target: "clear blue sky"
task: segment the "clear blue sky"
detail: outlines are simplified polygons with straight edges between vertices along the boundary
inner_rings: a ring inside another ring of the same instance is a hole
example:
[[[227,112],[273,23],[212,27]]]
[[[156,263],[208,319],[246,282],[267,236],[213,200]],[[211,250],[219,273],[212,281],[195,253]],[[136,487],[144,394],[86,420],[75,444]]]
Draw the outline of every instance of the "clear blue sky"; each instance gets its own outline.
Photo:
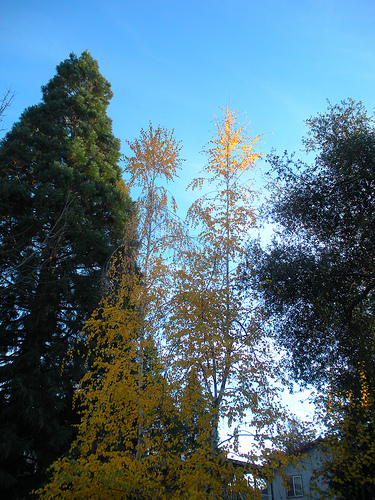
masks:
[[[9,128],[19,117],[24,108],[39,102],[41,97],[40,87],[55,75],[55,67],[72,52],[80,55],[86,48],[98,60],[102,74],[111,82],[114,95],[109,111],[115,135],[121,139],[126,153],[125,141],[133,139],[150,122],[175,129],[176,137],[183,142],[182,156],[186,159],[180,183],[175,184],[177,200],[183,203],[186,195],[183,188],[198,172],[206,160],[198,153],[211,138],[215,130],[212,118],[218,107],[227,105],[241,113],[246,112],[253,134],[265,134],[260,151],[267,153],[274,147],[280,152],[300,150],[305,120],[326,108],[326,98],[334,104],[349,97],[362,101],[370,113],[375,105],[375,0],[239,0],[235,1],[209,0],[64,0],[0,0],[0,95],[10,86],[17,94],[3,125]]]
[[[115,135],[121,139],[125,153],[125,141],[138,136],[141,127],[147,127],[149,121],[175,129],[176,137],[183,142],[184,172],[188,181],[204,165],[204,157],[198,153],[215,131],[211,118],[220,106],[229,105],[250,121],[252,134],[265,134],[261,150],[266,154],[273,146],[279,151],[300,149],[305,120],[326,108],[326,98],[334,104],[348,97],[363,101],[370,112],[375,104],[375,1],[371,0],[242,0],[235,1],[187,0],[89,0],[0,0],[1,14],[0,45],[0,93],[10,86],[16,93],[16,98],[6,117],[5,126],[10,127],[19,117],[24,108],[41,101],[40,87],[53,77],[56,65],[74,52],[79,55],[87,48],[98,61],[102,74],[111,82],[114,95],[109,111]]]

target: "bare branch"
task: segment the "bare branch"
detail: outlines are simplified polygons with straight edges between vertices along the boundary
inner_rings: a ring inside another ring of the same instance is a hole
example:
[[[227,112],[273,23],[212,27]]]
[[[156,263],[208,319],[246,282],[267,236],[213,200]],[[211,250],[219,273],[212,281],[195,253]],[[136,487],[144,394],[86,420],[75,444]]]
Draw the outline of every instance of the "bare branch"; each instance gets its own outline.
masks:
[[[5,92],[3,96],[0,100],[0,125],[5,117],[5,113],[7,109],[11,106],[15,96],[15,92],[8,88]],[[0,128],[0,131],[6,130],[4,128]]]

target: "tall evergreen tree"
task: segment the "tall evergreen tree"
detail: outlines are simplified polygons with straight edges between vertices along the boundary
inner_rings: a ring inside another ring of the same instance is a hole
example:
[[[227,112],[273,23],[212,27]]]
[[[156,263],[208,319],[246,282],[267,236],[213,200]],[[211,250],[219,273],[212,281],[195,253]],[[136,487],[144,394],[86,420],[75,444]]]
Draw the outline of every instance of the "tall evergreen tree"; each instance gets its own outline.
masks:
[[[0,341],[0,496],[8,498],[24,498],[32,488],[41,483],[46,467],[69,446],[72,436],[72,423],[76,419],[71,410],[73,388],[82,374],[78,357],[69,358],[68,351],[74,345],[84,322],[98,303],[104,267],[109,257],[120,245],[131,204],[121,177],[121,170],[118,164],[120,143],[113,135],[110,120],[106,113],[112,94],[109,83],[101,74],[97,63],[87,51],[79,57],[73,54],[58,66],[56,76],[42,89],[42,103],[27,109],[0,144],[0,316],[1,320]]]

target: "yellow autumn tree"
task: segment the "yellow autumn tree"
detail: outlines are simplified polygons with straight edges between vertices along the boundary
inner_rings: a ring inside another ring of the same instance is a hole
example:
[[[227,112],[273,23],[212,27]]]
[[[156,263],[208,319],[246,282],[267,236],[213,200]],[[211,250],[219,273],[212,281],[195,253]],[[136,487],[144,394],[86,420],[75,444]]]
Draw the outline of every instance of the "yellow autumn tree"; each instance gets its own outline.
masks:
[[[275,422],[278,413],[272,409],[273,391],[269,384],[273,369],[261,324],[261,314],[253,304],[244,303],[240,293],[238,268],[249,230],[255,226],[254,193],[242,179],[250,169],[255,168],[259,154],[252,149],[259,139],[245,137],[246,125],[237,125],[235,114],[224,107],[224,118],[217,121],[218,136],[207,151],[209,160],[203,176],[192,183],[193,190],[202,187],[208,182],[210,192],[194,202],[188,213],[188,222],[200,232],[197,238],[187,239],[184,227],[177,218],[175,200],[169,197],[164,183],[174,179],[180,165],[180,148],[172,133],[161,127],[142,130],[139,138],[129,143],[132,154],[126,158],[125,169],[130,179],[129,184],[141,191],[121,250],[114,257],[104,284],[103,300],[86,325],[83,335],[88,345],[88,371],[77,389],[76,400],[81,409],[81,422],[78,427],[78,435],[68,455],[57,461],[51,469],[51,482],[38,492],[41,498],[87,499],[150,499],[157,500],[218,499],[242,492],[260,498],[260,494],[246,478],[245,471],[228,460],[228,452],[238,450],[240,423],[250,415],[255,444],[262,450],[267,434],[263,431]],[[221,444],[219,429],[224,420],[232,433]],[[258,475],[258,467],[253,467],[253,476]],[[247,456],[251,462],[259,456]]]
[[[129,186],[141,187],[141,193],[134,210],[134,216],[127,229],[123,246],[112,259],[111,267],[104,283],[105,292],[99,307],[86,324],[83,334],[88,348],[88,370],[77,389],[76,402],[81,406],[81,422],[78,427],[78,435],[68,455],[53,464],[51,481],[39,493],[41,498],[87,499],[140,498],[160,499],[169,497],[170,484],[178,472],[179,462],[175,457],[181,450],[181,442],[176,430],[179,426],[178,409],[173,397],[173,392],[164,376],[159,351],[161,325],[168,310],[168,299],[170,287],[170,269],[173,264],[173,246],[183,240],[183,230],[175,214],[177,208],[174,199],[170,199],[163,183],[173,179],[181,165],[179,144],[172,133],[161,127],[153,128],[151,124],[147,130],[141,130],[140,138],[128,143],[133,156],[126,158],[125,170],[130,176]]]
[[[276,423],[279,411],[273,409],[274,392],[269,382],[272,377],[273,368],[267,340],[262,329],[262,314],[253,304],[244,301],[240,290],[239,267],[250,231],[256,224],[254,201],[255,194],[246,180],[249,171],[255,169],[260,155],[253,149],[261,137],[250,138],[245,135],[247,124],[237,125],[235,112],[223,107],[223,119],[216,118],[217,134],[207,149],[208,162],[200,177],[191,183],[192,190],[205,188],[205,193],[193,203],[187,214],[188,221],[198,233],[195,245],[182,253],[179,267],[176,271],[174,283],[176,291],[173,300],[172,314],[166,329],[168,343],[173,349],[171,370],[181,389],[193,377],[199,383],[201,403],[207,414],[205,427],[200,430],[206,437],[205,463],[214,470],[220,462],[220,476],[236,492],[238,487],[244,489],[243,471],[234,472],[227,458],[228,451],[237,452],[241,425],[246,417],[254,435],[254,445],[258,444],[261,451],[267,437],[266,429]],[[219,427],[224,421],[229,427],[230,435],[225,437],[225,443],[220,442]],[[211,490],[219,497],[219,492],[212,473]],[[248,460],[255,461],[257,457],[248,455]]]

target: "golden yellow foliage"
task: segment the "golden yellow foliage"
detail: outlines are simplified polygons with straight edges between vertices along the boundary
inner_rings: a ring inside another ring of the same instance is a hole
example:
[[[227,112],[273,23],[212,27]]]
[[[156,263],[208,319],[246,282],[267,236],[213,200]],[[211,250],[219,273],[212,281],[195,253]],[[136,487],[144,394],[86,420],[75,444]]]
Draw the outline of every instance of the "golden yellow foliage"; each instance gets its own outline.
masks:
[[[200,382],[210,416],[210,443],[213,454],[220,448],[237,452],[239,426],[245,416],[252,415],[251,423],[259,429],[275,421],[279,413],[273,409],[272,402],[274,395],[269,383],[273,370],[267,340],[262,329],[262,313],[251,304],[245,303],[239,291],[238,265],[245,249],[245,242],[256,222],[253,200],[254,194],[243,175],[256,167],[260,154],[253,149],[261,136],[252,139],[245,136],[246,125],[237,125],[235,113],[223,107],[223,119],[216,118],[217,134],[207,150],[208,162],[203,171],[203,176],[190,183],[192,189],[207,187],[208,194],[204,194],[193,203],[188,212],[188,222],[199,231],[196,245],[181,253],[180,265],[175,274],[174,283],[176,290],[173,300],[172,312],[166,330],[169,345],[173,346],[173,370],[180,376],[181,384],[193,371]],[[224,447],[220,446],[219,425],[222,420],[233,426],[233,436]]]
[[[218,134],[207,153],[209,161],[204,171],[210,178],[196,180],[191,187],[202,187],[207,180],[216,191],[212,196],[204,195],[193,204],[188,213],[188,221],[200,231],[197,245],[188,241],[184,226],[176,216],[176,201],[170,197],[163,183],[173,180],[180,166],[180,148],[172,133],[161,127],[141,131],[140,138],[128,143],[134,156],[126,159],[125,170],[130,178],[130,185],[142,189],[122,247],[113,259],[104,286],[104,295],[100,305],[87,323],[83,333],[88,349],[88,370],[77,389],[76,400],[82,410],[76,439],[68,455],[53,463],[51,481],[39,493],[41,498],[87,499],[193,499],[223,498],[227,491],[249,493],[255,498],[259,495],[245,477],[244,470],[236,468],[227,459],[227,452],[238,448],[238,427],[250,410],[252,426],[259,431],[276,422],[278,415],[272,405],[273,393],[269,384],[273,369],[261,324],[261,312],[244,303],[238,289],[238,264],[243,252],[248,229],[255,226],[255,213],[252,203],[254,194],[240,176],[254,166],[260,155],[252,149],[260,137],[250,140],[242,135],[246,126],[237,126],[235,114],[224,107],[224,121],[217,120]],[[224,419],[234,428],[226,446],[219,443],[219,424]]]
[[[169,266],[165,260],[164,253],[182,240],[182,230],[177,218],[170,215],[170,203],[164,186],[157,183],[172,179],[179,165],[179,147],[172,134],[159,126],[156,130],[150,125],[148,132],[142,130],[140,138],[128,144],[136,156],[127,159],[126,170],[130,172],[131,185],[143,185],[142,194],[136,205],[133,218],[124,239],[124,245],[112,260],[111,267],[105,282],[105,293],[100,305],[87,323],[83,334],[88,347],[88,370],[77,389],[76,399],[81,409],[81,422],[78,428],[78,436],[67,458],[63,458],[54,464],[52,480],[40,494],[45,498],[126,498],[139,494],[144,498],[163,498],[167,475],[179,466],[179,460],[170,461],[171,449],[177,448],[176,438],[172,436],[178,412],[158,357],[158,340],[161,322],[167,311],[170,277]]]

